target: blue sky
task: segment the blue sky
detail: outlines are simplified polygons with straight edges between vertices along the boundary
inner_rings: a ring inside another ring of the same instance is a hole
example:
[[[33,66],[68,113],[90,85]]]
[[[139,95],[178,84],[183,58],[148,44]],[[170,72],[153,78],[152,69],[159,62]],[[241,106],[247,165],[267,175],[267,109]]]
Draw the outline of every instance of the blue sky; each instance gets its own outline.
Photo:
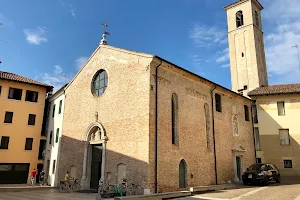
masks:
[[[227,36],[227,23],[226,14],[223,7],[233,2],[233,0],[214,1],[210,0],[154,0],[150,1],[132,0],[123,1],[119,0],[91,0],[87,1],[79,0],[29,0],[25,1],[15,0],[0,0],[0,21],[3,25],[0,29],[0,70],[7,71],[42,81],[54,85],[57,89],[74,76],[80,66],[92,53],[100,42],[102,33],[101,23],[106,20],[110,26],[108,30],[111,34],[108,38],[109,45],[158,55],[193,72],[231,89]],[[300,73],[297,56],[297,50],[291,46],[300,43],[300,5],[297,0],[259,0],[265,8],[263,12],[263,25],[269,80],[271,84],[300,82]]]

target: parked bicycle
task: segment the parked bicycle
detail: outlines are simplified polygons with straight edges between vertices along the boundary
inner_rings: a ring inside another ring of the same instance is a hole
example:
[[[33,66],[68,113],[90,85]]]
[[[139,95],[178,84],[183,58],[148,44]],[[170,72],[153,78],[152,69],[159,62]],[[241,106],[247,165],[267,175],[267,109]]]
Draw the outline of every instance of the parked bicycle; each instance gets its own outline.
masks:
[[[79,183],[78,179],[75,179],[73,183],[70,186],[69,183],[66,181],[60,181],[59,186],[58,184],[58,188],[59,192],[71,192],[72,189],[75,193],[76,192],[80,191],[81,187],[80,183]]]
[[[128,181],[132,181],[131,179],[127,180],[125,178],[126,186],[126,195],[129,196],[136,195],[140,195],[144,192],[142,192],[142,187],[135,183],[131,182]]]
[[[109,198],[117,196],[126,196],[126,189],[125,182],[123,182],[119,184],[112,184],[101,182],[100,183],[98,189],[98,194],[102,196],[101,197],[105,198]]]

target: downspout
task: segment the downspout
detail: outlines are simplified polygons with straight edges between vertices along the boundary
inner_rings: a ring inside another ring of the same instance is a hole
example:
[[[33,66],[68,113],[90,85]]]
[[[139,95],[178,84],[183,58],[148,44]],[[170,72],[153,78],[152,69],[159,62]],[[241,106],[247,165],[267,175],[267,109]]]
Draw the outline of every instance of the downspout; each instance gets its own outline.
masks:
[[[156,68],[156,82],[155,89],[156,87],[155,98],[155,104],[156,102],[155,109],[155,121],[156,119],[155,126],[155,193],[158,193],[158,69],[162,64],[162,60],[159,61],[161,61],[159,65]]]
[[[255,130],[254,123],[255,125],[254,118],[255,116],[253,114],[253,105],[251,105],[251,112],[252,120],[253,134],[254,148],[255,162],[256,163],[257,163],[256,158],[257,158],[256,149],[256,143],[255,134]],[[256,105],[256,101],[253,101],[255,105]],[[257,110],[256,113],[257,115]]]
[[[217,168],[217,164],[216,149],[215,133],[214,118],[214,101],[213,92],[216,88],[216,85],[214,85],[213,89],[209,92],[211,92],[211,96],[212,118],[212,129],[213,139],[214,155],[214,162],[215,178],[215,182],[217,186],[218,183],[218,179]]]

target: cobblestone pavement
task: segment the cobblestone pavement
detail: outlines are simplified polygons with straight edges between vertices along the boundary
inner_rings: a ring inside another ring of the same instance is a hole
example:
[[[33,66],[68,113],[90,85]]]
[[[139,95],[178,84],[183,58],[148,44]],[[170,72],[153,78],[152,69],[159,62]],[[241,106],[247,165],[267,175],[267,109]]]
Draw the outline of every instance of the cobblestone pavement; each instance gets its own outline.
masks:
[[[291,184],[287,185],[281,184],[270,184],[269,186],[263,187],[245,187],[238,189],[234,189],[221,191],[217,191],[204,194],[197,195],[192,197],[180,198],[176,199],[179,200],[300,200],[300,184]]]
[[[96,193],[92,193],[88,194],[84,193],[74,193],[76,192],[68,193],[60,193],[55,189],[46,189],[44,190],[36,190],[17,192],[1,192],[0,195],[0,200],[95,200],[96,198]],[[104,199],[107,200],[114,200],[112,199]]]

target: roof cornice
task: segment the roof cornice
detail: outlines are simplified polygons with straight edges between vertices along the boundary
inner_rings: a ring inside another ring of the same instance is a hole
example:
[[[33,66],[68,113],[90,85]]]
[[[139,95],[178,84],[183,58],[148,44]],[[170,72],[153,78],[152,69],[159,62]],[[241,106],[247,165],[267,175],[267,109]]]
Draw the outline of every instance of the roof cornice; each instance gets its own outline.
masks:
[[[227,12],[227,10],[239,5],[244,3],[248,1],[250,1],[254,3],[258,6],[260,10],[263,10],[264,9],[262,5],[256,0],[238,0],[238,1],[228,5],[223,8],[226,10]]]

